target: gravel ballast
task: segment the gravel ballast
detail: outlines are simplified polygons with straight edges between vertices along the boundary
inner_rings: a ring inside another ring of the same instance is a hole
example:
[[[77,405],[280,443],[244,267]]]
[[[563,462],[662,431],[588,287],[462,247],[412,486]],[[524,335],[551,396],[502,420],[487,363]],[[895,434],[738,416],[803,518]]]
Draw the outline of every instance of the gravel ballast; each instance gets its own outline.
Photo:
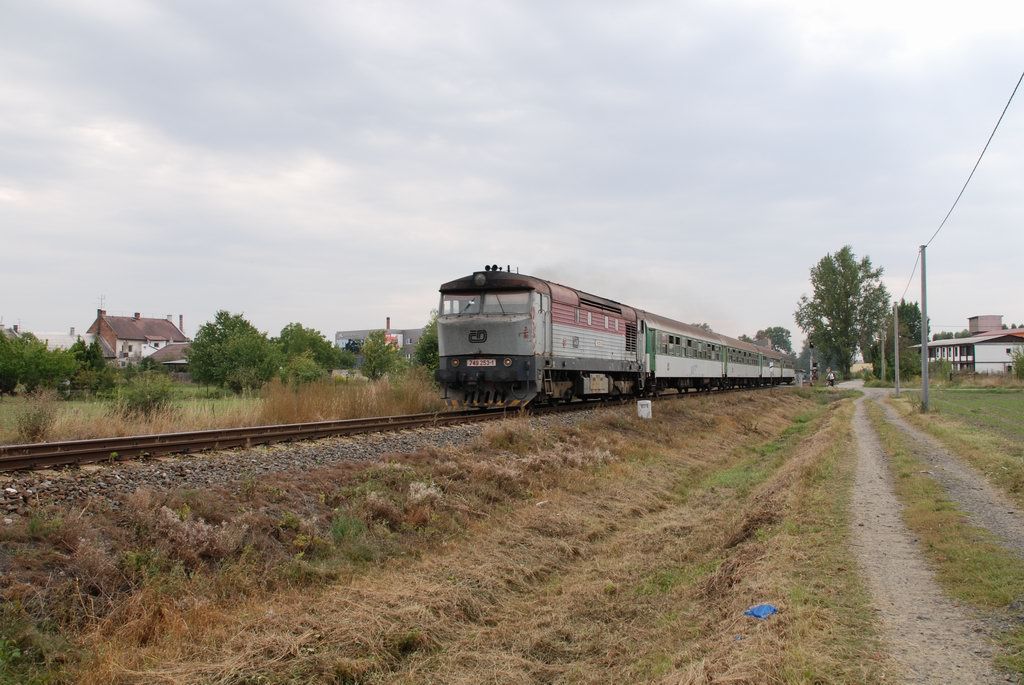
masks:
[[[123,498],[142,487],[159,490],[219,486],[294,470],[308,470],[344,462],[362,462],[375,460],[390,454],[408,454],[427,448],[463,447],[480,435],[484,427],[495,422],[483,422],[330,438],[312,441],[178,455],[105,464],[0,474],[0,514],[3,524],[10,525],[19,517],[28,515],[34,507],[49,504],[74,504],[97,498],[108,501],[115,509]],[[528,417],[533,426],[541,430],[576,424],[593,414],[595,409]]]

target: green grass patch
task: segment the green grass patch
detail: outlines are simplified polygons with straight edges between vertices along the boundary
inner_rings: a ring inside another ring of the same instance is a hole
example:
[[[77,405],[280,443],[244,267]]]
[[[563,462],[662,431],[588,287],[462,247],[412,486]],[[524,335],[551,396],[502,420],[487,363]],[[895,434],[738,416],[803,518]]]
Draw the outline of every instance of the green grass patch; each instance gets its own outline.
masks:
[[[1002,667],[1017,673],[1024,673],[1024,627],[1020,627],[1005,634],[1000,641],[1002,648],[1002,654],[998,657],[998,662]]]
[[[704,488],[724,488],[736,491],[738,495],[744,497],[756,486],[765,480],[784,461],[788,449],[798,442],[817,425],[815,421],[824,413],[825,408],[830,401],[816,406],[813,410],[797,415],[790,426],[786,427],[778,437],[770,441],[748,448],[752,454],[733,466],[710,474],[700,485]]]
[[[932,404],[935,410],[925,415],[915,411],[918,404],[918,394],[910,393],[890,402],[910,422],[930,434],[982,472],[995,485],[1024,507],[1024,423],[1020,417],[1024,416],[1024,392],[1016,389],[996,388],[940,390],[932,394],[937,398]]]
[[[1024,388],[932,388],[929,392],[929,404],[932,411],[955,418],[972,427],[986,429],[999,433],[1020,445],[1024,445],[1024,421],[1020,421],[1024,414]],[[905,393],[910,400],[919,403],[921,394],[916,391]]]
[[[714,572],[721,563],[720,559],[696,560],[688,564],[676,567],[662,569],[645,578],[635,590],[636,595],[652,595],[668,593],[678,586],[689,586],[694,584]]]

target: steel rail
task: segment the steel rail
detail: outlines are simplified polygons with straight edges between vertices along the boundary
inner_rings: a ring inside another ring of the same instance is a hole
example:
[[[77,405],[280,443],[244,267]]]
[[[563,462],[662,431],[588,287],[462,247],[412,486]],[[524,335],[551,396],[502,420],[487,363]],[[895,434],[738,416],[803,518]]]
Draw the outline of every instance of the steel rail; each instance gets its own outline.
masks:
[[[194,452],[349,435],[499,419],[509,414],[504,410],[447,412],[286,424],[282,424],[120,437],[9,445],[0,445],[0,472],[121,460],[138,457]]]
[[[367,418],[215,429],[196,431],[52,442],[0,445],[0,473],[41,468],[119,461],[134,458],[198,452],[331,437],[495,420],[522,413],[526,407],[511,409],[471,410]],[[593,400],[528,408],[533,413],[567,412],[632,400],[632,397],[613,400]],[[706,395],[701,392],[656,394],[650,399],[668,399]],[[757,388],[732,388],[715,390],[721,392],[752,390]]]

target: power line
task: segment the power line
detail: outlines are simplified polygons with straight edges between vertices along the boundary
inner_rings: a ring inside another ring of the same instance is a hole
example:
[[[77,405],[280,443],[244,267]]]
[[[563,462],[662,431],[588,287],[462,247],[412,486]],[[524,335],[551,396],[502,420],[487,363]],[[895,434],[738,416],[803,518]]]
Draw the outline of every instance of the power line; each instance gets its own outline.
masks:
[[[965,182],[949,210],[936,230],[925,244],[925,247],[929,246],[947,222],[969,184],[990,144],[1024,78],[1024,71],[1015,86],[995,125]],[[919,249],[910,277],[899,300],[903,300],[912,282],[922,255]]]
[[[971,180],[1001,123],[1006,112],[1024,78],[1024,71],[1021,75],[1011,94],[990,135],[964,184],[951,207],[936,230],[925,244],[927,248],[931,243],[942,229],[951,215]]]
[[[912,271],[905,288],[899,299],[902,301],[904,298],[913,280],[918,265],[920,260],[920,251],[918,251]]]

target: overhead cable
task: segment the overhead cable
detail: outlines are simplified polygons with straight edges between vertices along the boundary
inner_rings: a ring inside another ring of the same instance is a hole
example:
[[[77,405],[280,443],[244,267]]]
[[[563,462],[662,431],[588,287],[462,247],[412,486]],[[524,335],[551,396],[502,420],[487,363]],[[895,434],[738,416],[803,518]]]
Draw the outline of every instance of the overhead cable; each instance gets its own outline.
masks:
[[[942,221],[936,230],[925,244],[927,248],[935,238],[942,229],[951,215],[971,180],[991,142],[1007,110],[1024,78],[1024,71],[1021,75],[1013,90],[981,152],[964,184],[952,205]]]

